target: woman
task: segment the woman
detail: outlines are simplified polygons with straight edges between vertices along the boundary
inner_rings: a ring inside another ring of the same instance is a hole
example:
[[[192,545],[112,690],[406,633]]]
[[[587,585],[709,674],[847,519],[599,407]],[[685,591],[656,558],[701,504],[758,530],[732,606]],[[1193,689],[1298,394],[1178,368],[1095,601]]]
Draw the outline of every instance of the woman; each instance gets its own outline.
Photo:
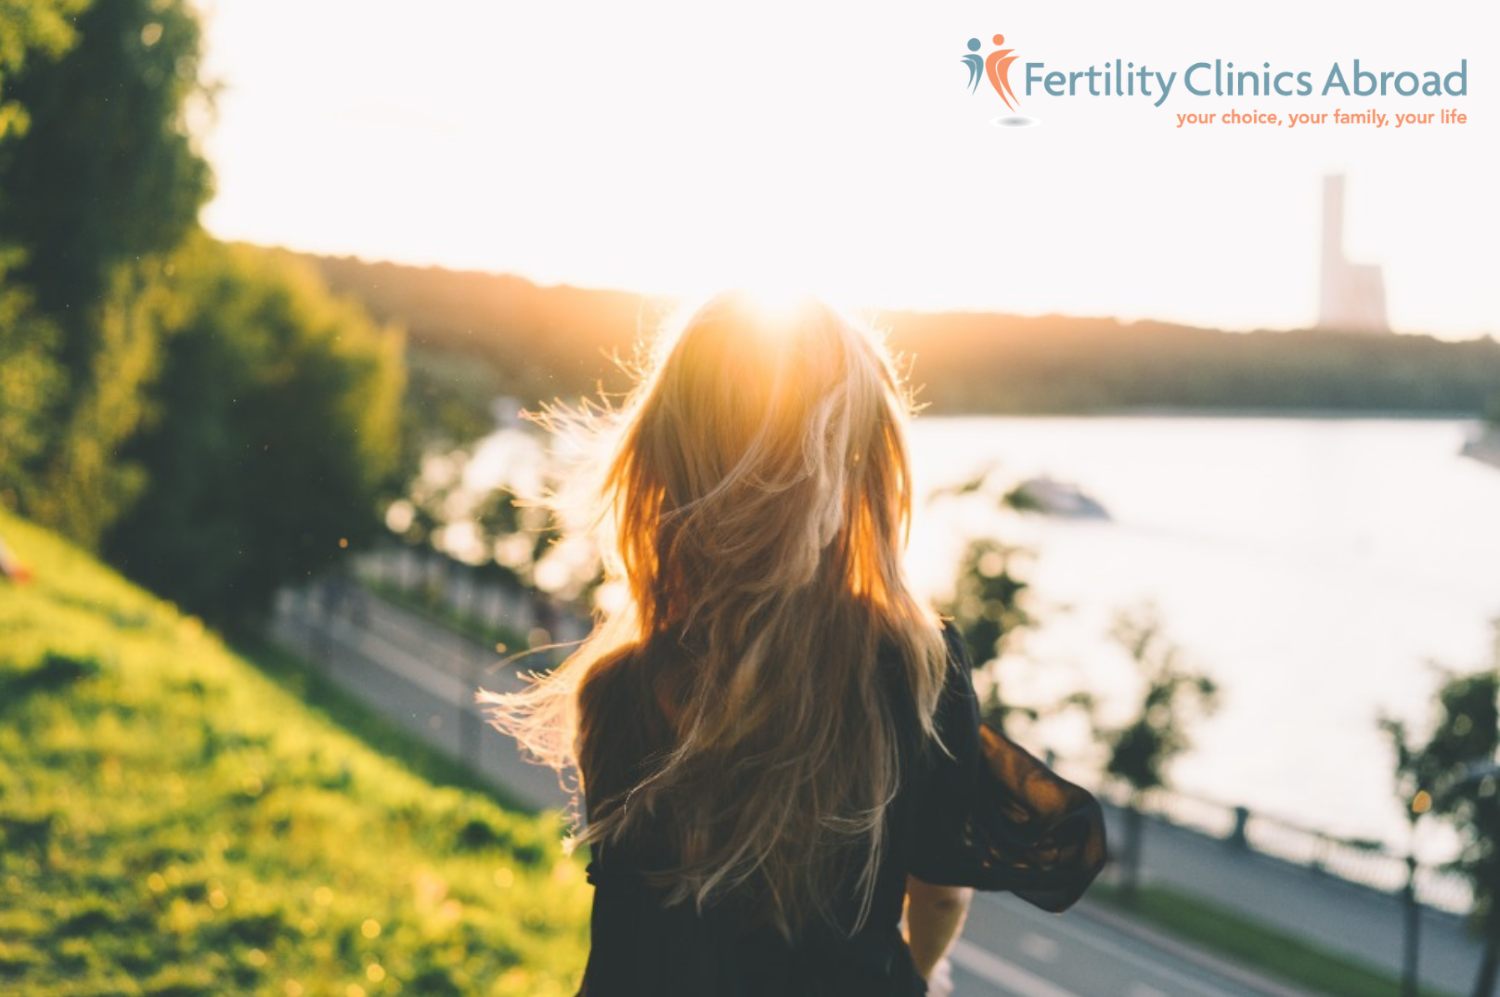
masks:
[[[579,772],[587,823],[577,839],[592,846],[592,947],[581,993],[589,995],[922,995],[964,920],[971,888],[1010,889],[1049,909],[1062,909],[1079,896],[1103,861],[1102,825],[1093,798],[1061,780],[980,721],[967,656],[955,634],[911,594],[899,560],[912,504],[905,426],[910,404],[889,357],[869,330],[815,300],[769,311],[740,293],[710,299],[669,337],[622,410],[553,421],[613,433],[595,488],[608,572],[626,595],[570,658],[519,694],[483,696],[495,724],[543,762]]]

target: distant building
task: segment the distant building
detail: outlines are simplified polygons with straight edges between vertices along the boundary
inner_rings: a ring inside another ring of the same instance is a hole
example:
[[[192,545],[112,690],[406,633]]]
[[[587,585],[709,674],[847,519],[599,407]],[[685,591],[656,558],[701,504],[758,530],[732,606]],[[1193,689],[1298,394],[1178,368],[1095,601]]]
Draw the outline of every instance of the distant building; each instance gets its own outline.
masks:
[[[1344,178],[1341,174],[1324,177],[1320,301],[1318,326],[1325,329],[1354,332],[1389,332],[1383,275],[1379,265],[1353,263],[1346,258],[1343,245]]]

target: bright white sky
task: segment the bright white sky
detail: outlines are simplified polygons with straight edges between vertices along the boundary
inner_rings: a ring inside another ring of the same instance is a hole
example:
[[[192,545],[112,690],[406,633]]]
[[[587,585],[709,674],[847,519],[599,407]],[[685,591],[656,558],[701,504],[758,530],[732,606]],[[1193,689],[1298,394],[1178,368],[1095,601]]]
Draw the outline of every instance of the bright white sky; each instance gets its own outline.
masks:
[[[1346,242],[1351,258],[1384,264],[1394,326],[1456,337],[1500,331],[1497,88],[1492,73],[1500,7],[1491,0],[1451,0],[1437,8],[1378,0],[1277,0],[1230,8],[1197,0],[1050,4],[765,2],[731,8],[699,2],[571,3],[426,0],[201,0],[209,15],[210,74],[223,83],[218,123],[206,142],[219,184],[204,221],[219,236],[364,257],[519,273],[543,281],[692,294],[723,283],[796,282],[857,304],[1149,317],[1236,328],[1305,326],[1315,318],[1320,175],[1349,173]],[[1158,109],[1143,99],[1022,97],[1036,128],[993,127],[1004,108],[988,83],[971,95],[961,58],[967,38],[999,32],[1017,49],[1016,86],[1026,60],[1076,70],[1117,57],[1175,70],[1218,56],[1243,68],[1310,69],[1319,83],[1330,62],[1448,71],[1469,59],[1467,99],[1173,98]],[[1176,111],[1333,109],[1465,110],[1467,126],[1418,130],[1174,128]]]

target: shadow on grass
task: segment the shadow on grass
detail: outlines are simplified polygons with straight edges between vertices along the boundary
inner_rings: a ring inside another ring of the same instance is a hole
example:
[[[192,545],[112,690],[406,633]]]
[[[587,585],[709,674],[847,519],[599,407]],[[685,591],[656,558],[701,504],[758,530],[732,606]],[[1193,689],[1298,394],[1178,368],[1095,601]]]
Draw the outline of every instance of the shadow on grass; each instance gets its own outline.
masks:
[[[80,681],[99,675],[101,668],[99,662],[91,657],[78,657],[49,651],[35,666],[19,671],[0,671],[0,714],[16,707],[31,694],[60,691]]]

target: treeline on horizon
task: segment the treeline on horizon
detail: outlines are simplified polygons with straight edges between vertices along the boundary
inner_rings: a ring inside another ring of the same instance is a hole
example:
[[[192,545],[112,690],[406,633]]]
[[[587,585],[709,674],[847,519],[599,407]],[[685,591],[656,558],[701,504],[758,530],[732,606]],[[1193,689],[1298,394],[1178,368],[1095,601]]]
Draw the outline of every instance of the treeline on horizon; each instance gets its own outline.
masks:
[[[913,380],[928,411],[940,413],[1089,413],[1154,408],[1463,414],[1496,413],[1500,402],[1500,344],[1493,337],[1451,342],[1424,335],[1367,335],[1318,330],[1230,332],[1167,323],[1059,316],[1027,317],[992,313],[887,311],[872,316],[897,350],[911,358]],[[631,357],[641,337],[653,331],[673,302],[622,291],[538,285],[517,276],[410,266],[344,257],[310,256],[334,290],[359,298],[378,320],[403,324],[416,350],[483,361],[500,391],[531,402],[628,389],[629,380],[609,357]]]

